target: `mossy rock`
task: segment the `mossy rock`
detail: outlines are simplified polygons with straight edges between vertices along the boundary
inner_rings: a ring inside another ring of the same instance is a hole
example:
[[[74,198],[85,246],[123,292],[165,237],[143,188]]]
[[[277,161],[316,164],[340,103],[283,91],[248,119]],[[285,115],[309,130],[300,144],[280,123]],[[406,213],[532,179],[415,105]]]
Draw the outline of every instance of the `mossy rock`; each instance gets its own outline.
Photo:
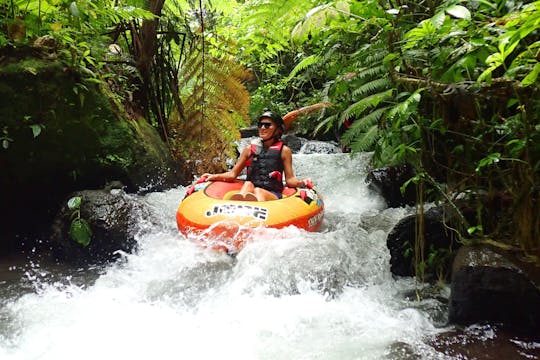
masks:
[[[127,191],[158,190],[174,186],[183,181],[178,176],[167,148],[153,127],[146,120],[129,118],[111,99],[101,86],[87,79],[59,60],[49,60],[36,57],[30,52],[24,52],[26,58],[4,57],[0,65],[0,164],[3,173],[0,179],[0,191],[2,216],[2,228],[16,233],[23,228],[30,231],[48,225],[66,195],[75,190],[100,188],[110,181],[119,180],[125,185]],[[12,244],[0,244],[0,249],[17,246],[16,241]]]

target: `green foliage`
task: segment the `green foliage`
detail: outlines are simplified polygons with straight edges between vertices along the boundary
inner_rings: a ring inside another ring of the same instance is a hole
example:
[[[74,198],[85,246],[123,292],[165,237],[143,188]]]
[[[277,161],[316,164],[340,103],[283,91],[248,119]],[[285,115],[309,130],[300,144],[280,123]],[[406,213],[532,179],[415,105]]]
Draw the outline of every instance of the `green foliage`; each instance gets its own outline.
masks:
[[[537,55],[540,50],[540,41],[537,36],[533,35],[537,30],[540,25],[540,0],[527,5],[520,11],[516,13],[511,13],[500,20],[505,23],[503,33],[494,40],[497,42],[497,51],[488,56],[486,60],[488,67],[479,77],[477,81],[491,81],[493,72],[499,68],[503,67],[507,76],[514,78],[522,78],[522,86],[530,86],[536,82],[540,69],[539,60]],[[508,62],[509,57],[514,59]]]
[[[236,26],[230,31],[230,36],[237,39],[242,43],[242,58],[258,59],[258,64],[270,63],[279,57],[281,53],[290,49],[290,32],[282,30],[290,29],[293,24],[301,20],[303,15],[310,10],[315,1],[281,0],[273,1],[246,1],[239,8],[232,20]]]
[[[319,56],[312,54],[314,55],[311,55],[306,57],[292,69],[288,77],[283,80],[286,82],[288,82],[300,72],[313,65],[316,64],[322,60]]]
[[[322,101],[335,104],[326,116],[303,126],[316,133],[334,134],[346,148],[356,151],[374,151],[375,166],[411,163],[437,191],[435,198],[453,204],[452,195],[444,190],[481,192],[488,188],[488,198],[508,193],[515,197],[512,208],[526,212],[527,222],[522,221],[522,238],[531,239],[540,232],[538,215],[533,215],[537,200],[526,201],[526,207],[519,199],[538,199],[538,190],[526,192],[516,186],[516,178],[531,184],[526,189],[537,189],[540,180],[537,138],[538,134],[538,109],[539,43],[537,30],[539,23],[539,2],[523,3],[508,3],[502,0],[471,2],[449,0],[431,3],[403,2],[399,8],[386,1],[336,1],[313,4],[295,24],[280,22],[281,27],[290,32],[294,44],[271,53],[272,64],[268,64],[269,57],[262,57],[263,64],[253,55],[265,47],[256,43],[249,44],[259,48],[242,55],[242,59],[258,70],[262,79],[253,96],[257,105],[270,101],[286,107],[288,102],[301,105]],[[483,236],[495,234],[515,239],[509,228],[488,213],[489,209],[480,199],[476,225],[464,227],[474,231],[463,236]],[[532,240],[517,240],[533,250]],[[267,1],[264,6],[278,5],[278,1]],[[293,7],[298,2],[292,1],[286,6]],[[440,181],[447,182],[449,186],[439,186]],[[428,262],[439,257],[434,255]]]
[[[89,224],[85,219],[81,218],[81,212],[80,207],[82,202],[82,198],[78,196],[69,199],[67,203],[68,207],[72,212],[71,217],[72,220],[70,226],[69,234],[72,240],[84,247],[88,246],[90,244],[92,236],[92,232],[91,228]]]

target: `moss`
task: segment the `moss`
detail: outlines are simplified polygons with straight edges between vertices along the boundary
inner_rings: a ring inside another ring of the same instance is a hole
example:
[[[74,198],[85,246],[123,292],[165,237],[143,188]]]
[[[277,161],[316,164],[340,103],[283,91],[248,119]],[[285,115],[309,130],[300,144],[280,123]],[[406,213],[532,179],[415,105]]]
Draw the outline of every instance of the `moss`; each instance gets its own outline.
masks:
[[[64,66],[60,61],[44,61],[41,59],[35,58],[29,57],[31,58],[23,58],[16,62],[12,62],[8,63],[3,66],[1,71],[4,76],[12,75],[16,77],[24,78],[28,74],[35,75],[47,73],[52,73],[56,74],[61,72],[61,71]]]
[[[0,69],[0,112],[4,115],[1,126],[6,130],[13,141],[3,154],[16,176],[22,180],[37,172],[50,173],[54,167],[55,176],[61,175],[75,179],[85,177],[90,180],[93,173],[117,175],[133,167],[137,160],[135,147],[140,146],[137,132],[130,123],[119,115],[119,110],[111,108],[111,103],[98,86],[90,85],[88,91],[80,90],[79,75],[66,70],[60,63],[32,59],[10,64]],[[35,138],[31,126],[38,125],[43,131]],[[18,165],[22,162],[33,165],[22,167]],[[100,181],[89,181],[91,185]]]
[[[7,223],[21,221],[32,212],[32,219],[48,218],[63,197],[73,190],[99,188],[109,181],[120,180],[131,189],[135,190],[141,187],[149,187],[155,176],[163,174],[170,165],[170,158],[156,132],[143,119],[131,120],[107,95],[99,85],[85,83],[80,75],[60,62],[33,58],[23,58],[18,61],[4,61],[0,67],[0,135],[6,133],[11,140],[7,149],[0,147],[0,165],[2,172],[0,179],[0,211],[11,214],[1,220]]]

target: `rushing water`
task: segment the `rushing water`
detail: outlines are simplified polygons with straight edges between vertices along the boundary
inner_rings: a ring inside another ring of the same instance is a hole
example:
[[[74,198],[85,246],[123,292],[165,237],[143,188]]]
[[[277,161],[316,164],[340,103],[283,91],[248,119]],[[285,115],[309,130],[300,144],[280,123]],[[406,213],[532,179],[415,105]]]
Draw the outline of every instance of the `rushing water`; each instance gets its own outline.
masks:
[[[62,269],[31,263],[25,267],[13,266],[7,270],[14,275],[0,283],[0,359],[79,359],[444,359],[449,358],[429,344],[434,335],[444,331],[445,305],[435,300],[417,301],[413,295],[416,285],[413,279],[394,279],[389,270],[389,256],[386,246],[387,233],[400,218],[413,211],[407,208],[387,209],[382,199],[369,191],[364,181],[368,169],[369,153],[353,158],[346,154],[294,155],[295,173],[300,177],[311,176],[324,197],[326,210],[323,228],[318,233],[310,233],[291,227],[279,230],[262,228],[250,243],[235,257],[203,249],[197,242],[179,235],[176,228],[175,211],[186,188],[148,194],[142,198],[159,222],[141,219],[138,238],[139,250],[134,254],[125,254],[123,260],[112,266],[96,269]]]

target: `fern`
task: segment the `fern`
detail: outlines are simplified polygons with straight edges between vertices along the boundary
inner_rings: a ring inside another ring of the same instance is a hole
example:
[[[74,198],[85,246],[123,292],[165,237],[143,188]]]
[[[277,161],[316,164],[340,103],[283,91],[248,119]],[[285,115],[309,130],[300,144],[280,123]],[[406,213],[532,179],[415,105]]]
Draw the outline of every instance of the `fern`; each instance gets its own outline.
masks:
[[[362,152],[369,151],[373,150],[373,147],[380,135],[378,125],[374,124],[359,136],[354,137],[354,141],[350,145],[352,152]]]
[[[327,117],[317,124],[313,131],[315,135],[319,133],[320,132],[325,133],[332,129],[334,125],[339,119],[337,115],[332,115],[328,117]]]
[[[372,67],[365,68],[358,72],[356,76],[357,79],[362,80],[372,79],[376,77],[382,77],[386,75],[388,71],[388,68],[384,65],[381,64],[379,65],[376,64],[375,66],[370,66]]]
[[[364,98],[355,103],[350,106],[343,112],[341,116],[343,120],[361,115],[365,111],[369,108],[373,108],[377,107],[379,103],[391,97],[393,93],[393,89],[390,89],[383,92],[374,94]]]
[[[364,47],[352,55],[357,62],[357,66],[360,67],[368,65],[371,67],[377,64],[382,64],[384,59],[387,54],[386,46],[383,42],[378,42]]]
[[[322,60],[319,56],[315,55],[311,55],[305,58],[292,69],[288,77],[284,79],[284,82],[288,82],[300,72],[313,65],[318,63]]]
[[[359,97],[364,96],[371,93],[372,94],[377,91],[385,90],[392,86],[390,79],[386,78],[378,78],[374,80],[366,83],[355,89],[352,93],[353,97]]]
[[[231,61],[203,56],[201,51],[194,49],[184,61],[179,77],[179,85],[184,87],[189,91],[182,91],[183,114],[177,114],[170,124],[171,132],[174,136],[174,146],[175,152],[180,159],[198,159],[196,163],[190,163],[192,175],[210,171],[218,171],[225,168],[227,158],[236,157],[233,141],[239,138],[238,128],[246,125],[249,120],[248,114],[249,104],[249,94],[243,83],[248,75],[247,71],[237,64]]]
[[[376,139],[370,140],[369,143],[365,143],[366,139],[371,139],[372,136],[378,135],[378,132],[373,132],[373,127],[377,128],[380,120],[384,114],[390,107],[383,107],[369,113],[364,117],[357,119],[343,135],[341,141],[346,145],[358,144],[351,147],[351,151],[367,151],[369,147],[373,145]],[[370,133],[368,137],[365,137],[368,132]]]
[[[373,125],[378,124],[381,119],[386,112],[392,107],[390,105],[385,107],[379,108],[369,113],[365,116],[354,121],[348,130],[345,138],[348,136],[353,136],[358,134],[369,129]]]
[[[289,33],[283,30],[283,24],[295,23],[301,20],[304,13],[311,8],[309,1],[275,0],[277,1],[269,1],[245,2],[237,13],[242,19],[236,21],[242,23],[241,32],[236,34],[236,39],[241,38],[245,44],[253,44],[242,51],[246,54],[255,56],[262,62],[278,56],[279,52],[290,47],[290,38]]]

